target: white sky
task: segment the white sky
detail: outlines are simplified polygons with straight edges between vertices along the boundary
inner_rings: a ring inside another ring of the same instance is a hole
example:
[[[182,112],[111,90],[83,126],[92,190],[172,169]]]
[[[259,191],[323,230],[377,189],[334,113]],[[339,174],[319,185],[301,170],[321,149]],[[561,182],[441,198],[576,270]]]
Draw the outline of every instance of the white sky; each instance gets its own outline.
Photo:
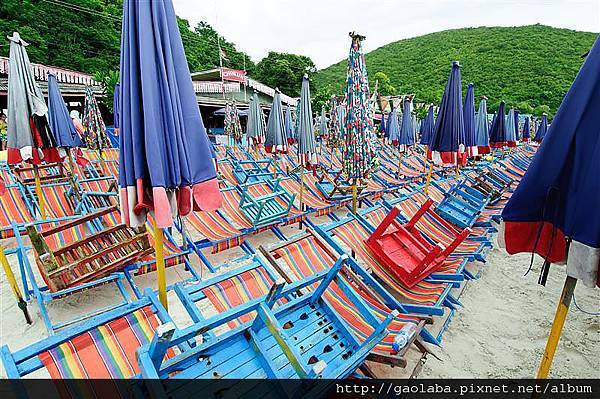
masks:
[[[452,28],[484,26],[515,26],[539,23],[554,26],[594,32],[600,31],[600,0],[389,0],[173,0],[177,15],[189,20],[192,26],[203,19],[214,27],[228,40],[233,42],[257,62],[270,51],[287,52],[306,55],[312,58],[319,69],[346,58],[349,44],[347,33],[354,29],[368,38],[363,44],[366,52],[393,41]]]

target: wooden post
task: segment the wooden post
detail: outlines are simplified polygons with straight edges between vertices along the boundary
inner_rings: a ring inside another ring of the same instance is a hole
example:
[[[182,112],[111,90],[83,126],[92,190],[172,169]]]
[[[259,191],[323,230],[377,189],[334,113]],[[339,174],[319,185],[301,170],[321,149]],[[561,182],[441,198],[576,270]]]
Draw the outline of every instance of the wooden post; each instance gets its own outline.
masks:
[[[428,188],[430,184],[432,176],[433,168],[433,161],[429,163],[429,171],[427,176],[426,183],[424,190],[425,194],[428,194]]]
[[[27,324],[31,325],[32,321],[27,308],[27,304],[24,300],[21,293],[17,283],[16,279],[4,252],[4,247],[0,245],[0,262],[3,268],[9,284],[10,285],[14,295],[17,300],[18,306],[23,312]]]
[[[157,278],[159,299],[164,308],[168,311],[168,304],[166,292],[166,285],[165,266],[164,251],[163,234],[162,229],[158,228],[155,221],[153,225],[153,231],[155,246],[157,273]]]
[[[352,192],[352,210],[353,214],[356,214],[357,212],[357,178],[353,179]]]
[[[562,331],[577,281],[574,277],[567,276],[564,284],[563,289],[557,308],[554,320],[537,375],[537,379],[546,379],[548,376],[550,368]]]
[[[274,172],[273,176],[276,180],[277,176],[277,153],[275,150],[274,157]]]
[[[41,182],[39,174],[38,166],[34,163],[33,166],[36,188],[36,193],[38,198],[38,202],[40,213],[41,218],[44,219],[46,218],[45,207],[45,200],[43,194],[43,192],[41,186]]]
[[[304,166],[301,162],[300,167],[301,167],[300,178],[300,185],[299,194],[300,212],[303,212],[303,197],[304,171]],[[301,230],[302,226],[302,217],[299,222],[299,227]]]

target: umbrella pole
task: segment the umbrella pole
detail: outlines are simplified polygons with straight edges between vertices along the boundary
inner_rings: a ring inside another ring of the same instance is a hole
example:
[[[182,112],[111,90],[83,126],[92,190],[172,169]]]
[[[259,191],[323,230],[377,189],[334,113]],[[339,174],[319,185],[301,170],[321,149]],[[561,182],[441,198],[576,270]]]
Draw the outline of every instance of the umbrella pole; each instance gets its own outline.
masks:
[[[276,180],[277,176],[277,152],[275,152],[274,157],[274,172],[273,176]]]
[[[17,283],[16,279],[4,252],[4,247],[0,245],[0,261],[4,270],[8,282],[11,287],[15,297],[17,300],[18,306],[23,312],[27,324],[31,325],[32,321],[27,308],[27,304],[24,300]]]
[[[162,229],[158,228],[155,221],[153,225],[153,233],[154,237],[156,258],[157,274],[157,278],[159,299],[164,308],[168,311],[168,305],[166,291],[165,261],[164,256],[164,251],[163,234]]]
[[[353,179],[352,192],[352,210],[353,214],[356,214],[357,212],[357,179]]]
[[[430,184],[433,170],[433,162],[429,163],[429,171],[426,180],[426,184],[424,190],[425,194],[428,194],[428,188]]]
[[[299,201],[300,205],[300,212],[303,212],[303,195],[304,175],[304,165],[301,164],[300,167],[301,167],[300,178]],[[301,230],[302,226],[302,217],[299,222],[299,227]]]
[[[44,199],[42,190],[41,186],[41,182],[39,174],[38,166],[34,164],[33,163],[33,167],[36,187],[36,191],[40,213],[41,218],[44,219],[46,218],[45,205],[45,199]]]
[[[567,276],[564,284],[562,293],[558,304],[553,323],[538,372],[536,379],[546,379],[548,376],[550,368],[562,331],[577,281],[574,277]]]

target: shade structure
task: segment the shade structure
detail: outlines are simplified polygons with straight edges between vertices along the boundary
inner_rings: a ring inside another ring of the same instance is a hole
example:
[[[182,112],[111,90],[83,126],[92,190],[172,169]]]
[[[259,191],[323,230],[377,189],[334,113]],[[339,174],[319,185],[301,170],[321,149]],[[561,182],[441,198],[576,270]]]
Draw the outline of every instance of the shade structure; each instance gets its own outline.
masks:
[[[400,151],[407,151],[408,147],[409,147],[415,144],[415,140],[413,126],[413,120],[411,112],[411,101],[409,98],[405,98],[403,103],[402,116],[402,121],[398,143]]]
[[[391,102],[391,111],[388,115],[387,128],[388,141],[394,146],[398,146],[400,141],[400,127],[398,119],[397,110]]]
[[[161,228],[172,226],[175,214],[187,215],[192,209],[207,211],[217,209],[222,201],[211,154],[210,143],[200,114],[173,7],[171,0],[158,1],[124,1],[122,32],[120,74],[121,78],[120,151],[119,178],[122,219],[130,226],[142,226],[146,221],[147,212],[154,211],[155,226]]]
[[[490,133],[489,142],[491,147],[496,148],[501,148],[507,146],[507,140],[505,120],[505,104],[502,100],[499,106],[498,111],[495,115],[490,129]]]
[[[292,117],[291,109],[290,105],[285,107],[284,122],[286,134],[289,138],[293,135],[294,125],[294,121]]]
[[[429,147],[428,158],[436,164],[445,166],[460,165],[466,164],[464,123],[462,104],[462,100],[461,77],[459,63],[456,61],[452,63],[452,67],[442,99],[432,138]]]
[[[506,129],[506,147],[516,147],[517,137],[515,127],[515,111],[512,107],[508,113],[506,117],[505,123]]]
[[[544,113],[541,118],[541,120],[536,132],[534,139],[535,142],[541,143],[544,138],[545,137],[548,130],[548,124],[547,115]]]
[[[113,106],[113,114],[114,122],[113,127],[114,125],[115,130],[119,129],[119,121],[121,112],[120,93],[120,83],[116,82],[114,89]]]
[[[9,55],[8,99],[7,138],[7,163],[14,164],[25,161],[35,164],[39,164],[43,161],[50,162],[59,162],[60,158],[55,141],[48,123],[48,110],[41,90],[34,78],[26,49],[28,43],[22,40],[19,33],[15,32],[8,38],[10,46]]]
[[[317,165],[318,161],[315,137],[313,129],[313,123],[310,90],[310,86],[308,76],[305,75],[302,81],[299,112],[297,117],[299,122],[297,134],[299,163],[308,167],[313,167]]]
[[[376,140],[371,109],[369,105],[369,88],[367,72],[362,47],[363,36],[351,33],[352,41],[349,52],[346,85],[346,108],[344,148],[342,165],[344,175],[351,179],[361,179],[369,176],[370,172],[377,165],[377,157],[375,149]]]
[[[478,150],[476,138],[475,116],[474,95],[474,85],[469,82],[463,105],[463,115],[465,131],[465,145],[468,156],[478,156]]]
[[[600,197],[600,135],[597,130],[600,123],[600,41],[596,40],[575,80],[563,101],[535,157],[502,213],[503,225],[502,237],[507,251],[512,254],[522,252],[535,252],[551,263],[567,263],[567,275],[578,279],[588,286],[600,285],[598,277],[598,267],[600,263],[600,209],[597,202]]]
[[[240,121],[240,117],[237,106],[235,102],[228,102],[225,107],[224,124],[224,133],[230,137],[234,143],[241,143],[243,134]]]
[[[479,105],[478,112],[476,118],[476,126],[475,130],[476,136],[476,141],[477,151],[479,155],[487,154],[490,152],[489,137],[489,124],[487,110],[487,97],[482,96]]]
[[[283,112],[279,89],[276,88],[267,124],[265,143],[265,150],[269,153],[277,154],[280,153],[287,153],[288,149],[288,138],[285,131]]]
[[[429,145],[435,127],[434,112],[434,106],[430,105],[426,116],[423,120],[420,127],[420,133],[421,137],[420,140],[420,144]]]
[[[50,127],[56,143],[56,146],[65,149],[76,147],[82,147],[83,143],[73,123],[63,98],[55,75],[49,73],[48,78],[48,119]]]
[[[110,142],[106,133],[106,128],[92,88],[88,86],[85,90],[86,94],[85,93],[84,111],[82,121],[84,132],[84,139],[87,147],[91,149],[99,150],[110,147]]]
[[[327,146],[332,149],[342,148],[344,137],[344,128],[343,121],[345,113],[345,104],[338,104],[337,100],[334,96],[331,101],[331,113],[330,118],[329,133],[327,139]]]
[[[325,106],[323,105],[321,110],[321,114],[319,118],[318,132],[319,136],[323,138],[328,136],[328,119],[326,115]]]
[[[265,132],[266,126],[264,122],[264,115],[260,107],[260,104],[257,92],[255,91],[249,105],[249,111],[248,115],[247,128],[246,132],[249,144],[257,145],[265,142]]]
[[[524,142],[528,142],[530,139],[530,123],[529,125],[530,118],[528,117],[526,117],[524,121],[521,140]]]

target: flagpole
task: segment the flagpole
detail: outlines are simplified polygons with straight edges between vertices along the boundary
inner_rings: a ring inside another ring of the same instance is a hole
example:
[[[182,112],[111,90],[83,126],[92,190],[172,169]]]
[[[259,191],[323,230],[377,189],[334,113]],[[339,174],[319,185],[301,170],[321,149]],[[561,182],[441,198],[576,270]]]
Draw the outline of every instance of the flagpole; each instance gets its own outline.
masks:
[[[222,54],[223,56],[222,50],[220,44],[220,35],[217,34],[218,47],[219,57],[219,61],[220,71],[222,95],[223,99],[225,99],[224,79],[223,76],[223,63]]]

